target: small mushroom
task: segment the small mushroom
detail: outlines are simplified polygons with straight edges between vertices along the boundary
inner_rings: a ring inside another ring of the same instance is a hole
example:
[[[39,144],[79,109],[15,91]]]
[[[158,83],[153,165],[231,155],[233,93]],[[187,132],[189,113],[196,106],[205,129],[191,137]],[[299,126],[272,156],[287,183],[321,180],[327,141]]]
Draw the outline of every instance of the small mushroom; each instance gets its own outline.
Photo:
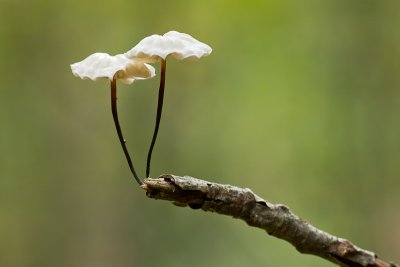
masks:
[[[115,56],[111,56],[106,53],[94,53],[86,58],[82,61],[77,63],[71,64],[71,68],[74,75],[83,79],[89,79],[95,81],[99,79],[106,78],[110,80],[117,79],[126,84],[131,84],[136,79],[147,79],[155,76],[155,69],[151,66],[140,61],[136,61],[128,58],[123,54],[119,54]]]
[[[187,59],[196,60],[208,55],[212,52],[211,47],[199,41],[187,34],[174,31],[170,31],[161,36],[156,34],[145,38],[138,43],[137,45],[124,54],[129,58],[146,62],[151,63],[159,61],[161,62],[161,74],[157,109],[156,122],[154,131],[147,158],[146,173],[146,177],[149,177],[150,173],[150,165],[152,153],[157,136],[161,118],[163,102],[165,83],[166,63],[167,57],[171,56],[180,59]]]
[[[122,133],[118,118],[117,105],[117,94],[116,81],[119,80],[130,85],[135,79],[147,79],[155,76],[155,69],[150,65],[146,64],[142,61],[137,61],[127,58],[125,55],[121,54],[114,56],[104,53],[94,53],[82,61],[77,63],[71,64],[71,69],[74,75],[83,79],[90,79],[95,81],[104,78],[110,80],[111,88],[111,99],[112,113],[114,122],[120,142],[122,147],[130,169],[135,179],[140,186],[144,182],[140,179],[135,170],[130,156],[126,146],[126,142]]]

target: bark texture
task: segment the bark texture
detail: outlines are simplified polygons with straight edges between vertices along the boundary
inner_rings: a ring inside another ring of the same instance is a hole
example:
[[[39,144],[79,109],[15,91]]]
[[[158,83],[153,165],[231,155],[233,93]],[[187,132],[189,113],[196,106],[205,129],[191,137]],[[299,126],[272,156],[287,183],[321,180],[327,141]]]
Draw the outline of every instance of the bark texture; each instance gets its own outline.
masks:
[[[287,206],[279,204],[272,204],[258,196],[249,189],[209,182],[191,177],[185,176],[163,175],[156,179],[150,178],[145,179],[144,184],[142,188],[146,190],[146,194],[149,198],[166,200],[171,201],[178,206],[184,207],[188,206],[194,209],[201,209],[203,210],[231,216],[245,221],[248,225],[260,228],[266,231],[268,234],[287,241],[293,245],[299,252],[318,256],[342,266],[367,267],[399,267],[398,265],[379,259],[375,253],[360,248],[354,245],[349,241],[345,239],[337,237],[318,229],[291,212]]]

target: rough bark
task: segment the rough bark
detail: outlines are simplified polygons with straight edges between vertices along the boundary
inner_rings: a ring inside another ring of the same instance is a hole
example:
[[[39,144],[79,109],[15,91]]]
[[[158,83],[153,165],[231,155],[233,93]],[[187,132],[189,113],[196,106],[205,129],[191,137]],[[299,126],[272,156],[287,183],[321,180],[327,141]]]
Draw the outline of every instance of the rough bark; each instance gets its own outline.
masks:
[[[318,229],[291,212],[287,206],[279,204],[272,204],[253,193],[250,189],[214,183],[186,176],[163,175],[156,179],[150,178],[145,179],[144,184],[142,188],[146,190],[146,194],[149,198],[166,200],[171,201],[178,206],[184,207],[188,206],[194,209],[200,209],[230,216],[244,220],[248,225],[265,230],[268,234],[287,241],[293,245],[300,253],[311,254],[318,256],[337,264],[341,266],[370,267],[399,267],[398,265],[381,260],[375,253],[360,248],[354,245],[349,241],[345,239],[337,237]]]

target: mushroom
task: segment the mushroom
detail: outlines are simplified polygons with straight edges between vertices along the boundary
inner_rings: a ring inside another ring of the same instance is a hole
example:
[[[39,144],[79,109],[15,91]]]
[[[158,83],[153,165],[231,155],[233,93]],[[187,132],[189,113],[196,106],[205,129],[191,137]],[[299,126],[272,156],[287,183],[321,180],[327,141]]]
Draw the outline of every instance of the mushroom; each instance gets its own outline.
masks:
[[[124,83],[131,84],[136,79],[147,79],[155,76],[155,69],[150,65],[146,64],[142,61],[137,61],[127,58],[125,55],[121,54],[114,56],[104,53],[94,53],[82,61],[77,63],[71,64],[71,69],[74,75],[83,79],[97,80],[103,78],[110,80],[111,88],[111,99],[112,113],[114,122],[120,142],[122,147],[130,169],[135,179],[139,185],[143,185],[143,181],[140,179],[135,170],[130,156],[126,146],[126,141],[123,136],[118,118],[117,107],[117,96],[116,81],[119,80]]]
[[[166,62],[168,55],[180,59],[189,59],[196,60],[208,55],[212,52],[211,47],[199,41],[187,34],[174,31],[170,31],[162,35],[152,35],[141,40],[137,45],[124,54],[129,58],[149,63],[160,61],[161,63],[161,74],[158,99],[156,122],[154,131],[147,158],[146,173],[146,177],[149,177],[150,173],[150,165],[152,153],[154,147],[158,132],[162,111],[164,92],[165,84]]]

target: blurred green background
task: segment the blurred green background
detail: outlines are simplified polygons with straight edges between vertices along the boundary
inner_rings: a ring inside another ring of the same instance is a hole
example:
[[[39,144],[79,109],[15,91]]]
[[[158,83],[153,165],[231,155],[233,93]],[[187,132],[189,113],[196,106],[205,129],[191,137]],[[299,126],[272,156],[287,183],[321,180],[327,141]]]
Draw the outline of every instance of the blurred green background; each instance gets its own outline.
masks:
[[[273,1],[199,1],[138,1],[128,0],[102,1],[0,0],[0,242],[0,267],[33,266],[166,266],[333,266],[319,258],[301,255],[290,245],[244,223],[227,217],[176,207],[169,203],[147,199],[133,181],[118,141],[110,111],[109,86],[106,81],[82,81],[72,75],[69,65],[97,51],[115,54],[127,51],[143,38],[154,33],[161,34],[173,29],[190,34],[214,48],[212,55],[197,62],[168,60],[165,103],[159,136],[153,157],[153,177],[165,173],[189,175],[208,180],[250,188],[271,202],[288,204],[293,211],[319,228],[351,240],[361,247],[375,251],[384,258],[400,262],[400,30],[400,1],[347,0]],[[159,76],[149,81],[138,81],[130,86],[119,84],[119,108],[121,124],[137,169],[144,176],[146,155],[154,124]]]

